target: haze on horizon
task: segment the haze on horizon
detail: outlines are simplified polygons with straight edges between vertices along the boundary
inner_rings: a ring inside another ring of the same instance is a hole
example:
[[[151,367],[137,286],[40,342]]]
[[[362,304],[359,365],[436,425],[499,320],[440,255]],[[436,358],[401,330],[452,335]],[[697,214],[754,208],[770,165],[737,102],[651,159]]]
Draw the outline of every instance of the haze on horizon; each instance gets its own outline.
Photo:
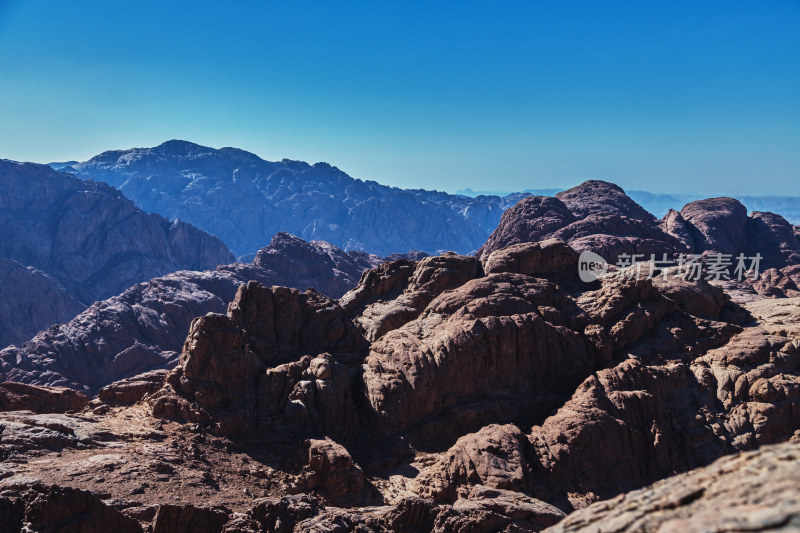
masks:
[[[0,0],[0,158],[42,162],[88,158],[105,150],[154,146],[174,137],[213,147],[236,146],[270,160],[328,161],[355,177],[397,186],[446,190],[518,190],[568,187],[590,178],[610,180],[629,190],[706,195],[800,195],[800,2],[795,0],[644,3],[619,1],[515,2],[426,4],[241,2],[223,7],[209,1],[107,3]]]

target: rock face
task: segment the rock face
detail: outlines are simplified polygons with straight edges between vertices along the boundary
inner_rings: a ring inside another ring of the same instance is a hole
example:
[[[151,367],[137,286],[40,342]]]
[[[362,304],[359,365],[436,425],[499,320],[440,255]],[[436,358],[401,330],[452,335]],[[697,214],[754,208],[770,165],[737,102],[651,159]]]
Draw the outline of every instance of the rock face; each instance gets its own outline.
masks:
[[[759,450],[721,459],[707,467],[673,477],[642,489],[594,504],[571,515],[547,531],[553,533],[603,531],[610,529],[623,532],[634,531],[677,531],[700,532],[747,531],[792,531],[800,527],[800,444],[796,442],[763,447]]]
[[[232,255],[219,240],[185,223],[175,222],[139,210],[117,190],[102,184],[78,179],[45,166],[0,160],[0,214],[5,237],[0,245],[0,257],[13,259],[24,265],[40,269],[58,281],[80,301],[87,303],[116,294],[137,282],[180,269],[207,269],[232,262]]]
[[[119,293],[136,283],[179,269],[207,269],[232,262],[233,257],[221,241],[183,222],[170,222],[163,218],[140,211],[118,191],[106,185],[82,180],[41,165],[0,160],[0,228],[4,236],[0,244],[2,295],[9,295],[0,312],[3,342],[20,342],[55,322],[69,318],[90,303]]]
[[[54,486],[50,487],[35,485],[13,502],[7,498],[0,498],[0,526],[5,526],[3,531],[76,531],[84,533],[99,533],[111,530],[126,533],[141,533],[141,526],[134,520],[126,517],[116,510],[104,504],[97,496],[85,491]]]
[[[478,256],[482,258],[497,250],[516,244],[556,238],[566,242],[577,251],[591,250],[614,263],[618,254],[658,254],[685,251],[679,240],[661,230],[653,217],[631,199],[616,185],[601,181],[587,181],[579,186],[557,194],[555,198],[538,196],[527,197],[505,212],[497,228],[478,251]]]
[[[136,375],[133,377],[117,381],[105,386],[98,391],[98,399],[106,405],[115,406],[119,406],[132,405],[141,400],[147,395],[157,392],[163,385],[167,375],[167,370],[156,370]]]
[[[429,253],[451,250],[467,253],[476,249],[496,226],[504,210],[524,195],[518,194],[507,197],[487,196],[472,198],[425,190],[403,190],[353,178],[327,163],[309,164],[297,161],[267,162],[250,153],[233,148],[212,149],[184,141],[173,140],[156,147],[105,152],[85,162],[62,168],[82,177],[102,181],[119,188],[142,209],[187,221],[219,237],[239,256],[256,252],[271,235],[285,230],[306,240],[323,240],[347,250],[361,250],[386,255],[402,250],[422,250]]]
[[[568,326],[581,330],[589,323],[576,304],[558,294],[553,284],[518,274],[501,273],[473,280],[434,299],[419,317],[373,342],[364,364],[364,381],[375,424],[388,430],[409,429],[424,421],[419,438],[425,441],[439,434],[452,434],[453,427],[483,425],[487,415],[552,409],[551,399],[572,389],[596,365],[596,355],[581,336]],[[453,426],[437,427],[430,423],[431,417]],[[561,376],[557,384],[549,377],[554,374]],[[477,405],[469,408],[474,399],[480,399]]]
[[[32,411],[36,413],[63,413],[68,411],[79,412],[89,403],[89,397],[73,389],[65,388],[40,387],[13,382],[2,382],[0,386],[0,411]]]
[[[556,198],[541,196],[531,196],[521,200],[504,214],[497,227],[478,251],[477,256],[482,257],[496,250],[515,244],[545,240],[550,235],[578,219],[563,202]]]
[[[563,202],[574,215],[579,218],[586,218],[592,215],[615,215],[648,222],[654,222],[654,216],[625,194],[622,188],[604,181],[596,180],[590,180],[570,189],[556,194],[556,198]]]
[[[74,298],[61,284],[43,272],[30,267],[26,267],[11,259],[0,258],[0,276],[3,298],[0,304],[0,346],[21,343],[35,335],[39,331],[55,323],[66,322],[82,311],[85,306]]]
[[[250,264],[236,263],[208,271],[180,271],[136,285],[119,295],[94,304],[69,322],[47,329],[19,347],[13,346],[0,351],[0,379],[47,385],[65,385],[93,392],[112,382],[152,370],[174,366],[193,318],[212,312],[223,312],[239,286],[249,280],[256,280],[264,284],[303,288],[314,287],[336,298],[357,283],[363,271],[380,263],[380,258],[358,252],[345,252],[326,243],[308,243],[288,234],[282,233],[275,236],[269,246],[261,250]]]
[[[690,232],[697,250],[711,250],[722,253],[733,254],[743,251],[743,244],[742,239],[747,221],[747,210],[741,203],[734,199],[724,197],[701,200],[687,204],[681,211],[682,218],[689,224]]]

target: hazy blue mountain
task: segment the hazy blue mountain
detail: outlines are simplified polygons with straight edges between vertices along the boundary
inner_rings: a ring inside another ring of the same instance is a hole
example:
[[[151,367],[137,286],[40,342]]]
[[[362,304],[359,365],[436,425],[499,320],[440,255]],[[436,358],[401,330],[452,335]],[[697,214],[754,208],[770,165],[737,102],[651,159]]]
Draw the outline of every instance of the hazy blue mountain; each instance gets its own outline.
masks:
[[[239,257],[261,249],[277,232],[286,231],[307,240],[323,240],[347,250],[357,250],[386,255],[413,249],[431,252],[450,250],[465,253],[476,250],[496,227],[503,212],[525,195],[467,197],[426,190],[406,190],[357,179],[326,163],[311,164],[286,159],[278,162],[266,161],[251,153],[235,148],[214,149],[183,141],[173,140],[156,147],[105,152],[85,162],[63,168],[81,177],[105,182],[118,188],[140,208],[170,218],[186,221],[220,238]]]
[[[0,345],[20,342],[54,323],[64,321],[95,301],[120,293],[132,285],[171,272],[184,269],[202,270],[233,262],[234,257],[220,240],[182,221],[169,221],[160,216],[143,212],[117,190],[105,184],[83,180],[42,165],[0,160],[0,314]]]

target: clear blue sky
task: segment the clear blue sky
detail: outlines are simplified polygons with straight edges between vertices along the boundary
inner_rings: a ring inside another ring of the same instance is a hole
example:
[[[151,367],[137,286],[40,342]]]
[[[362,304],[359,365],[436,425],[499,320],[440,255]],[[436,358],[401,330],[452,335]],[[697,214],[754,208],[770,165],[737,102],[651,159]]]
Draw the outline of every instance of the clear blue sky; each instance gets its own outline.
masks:
[[[354,176],[406,187],[495,189],[554,188],[573,185],[587,178],[610,179],[628,189],[705,194],[800,194],[800,0],[643,1],[419,2],[204,2],[117,2],[0,0],[0,157],[41,162],[87,158],[107,149],[152,146],[174,137],[216,147],[238,146],[268,159],[288,158],[331,162]]]

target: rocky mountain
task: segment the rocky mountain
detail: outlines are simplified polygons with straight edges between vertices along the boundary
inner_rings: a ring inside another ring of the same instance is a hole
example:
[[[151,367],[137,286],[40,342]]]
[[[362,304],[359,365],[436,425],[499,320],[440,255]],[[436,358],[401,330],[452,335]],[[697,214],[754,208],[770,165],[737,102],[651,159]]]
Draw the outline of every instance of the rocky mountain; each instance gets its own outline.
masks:
[[[212,149],[184,141],[173,140],[156,147],[105,152],[87,161],[62,168],[81,177],[105,182],[119,189],[140,208],[170,218],[186,221],[222,239],[238,257],[255,252],[275,233],[285,231],[305,239],[326,241],[346,250],[358,250],[384,255],[416,249],[430,253],[447,250],[465,253],[476,250],[496,226],[504,210],[524,195],[517,194],[504,198],[489,196],[470,198],[433,191],[399,189],[353,178],[327,163],[309,164],[297,161],[268,162],[246,151],[233,148]]]
[[[61,284],[43,272],[32,267],[26,267],[11,259],[0,258],[0,278],[2,286],[0,305],[0,346],[6,346],[30,338],[42,329],[52,324],[68,321],[83,310],[85,306],[74,298]]]
[[[661,220],[657,220],[614,184],[600,181],[589,181],[554,196],[529,196],[505,212],[498,226],[477,253],[484,258],[493,251],[515,244],[555,238],[567,242],[577,251],[594,251],[614,265],[621,254],[641,254],[648,259],[653,253],[659,258],[681,253],[696,254],[731,254],[734,258],[741,253],[748,257],[760,254],[760,280],[730,288],[740,300],[759,296],[798,296],[800,279],[800,227],[791,225],[786,219],[774,213],[753,212],[748,216],[746,208],[736,199],[723,197],[699,200],[687,204],[679,211],[670,210]]]
[[[50,327],[18,347],[12,346],[0,351],[0,379],[44,385],[63,385],[94,392],[106,384],[144,372],[174,366],[193,317],[223,312],[239,286],[253,279],[268,286],[278,285],[304,289],[312,287],[329,296],[338,297],[357,284],[363,272],[383,262],[376,256],[354,251],[345,252],[325,242],[308,243],[287,233],[278,233],[269,245],[260,250],[250,264],[236,263],[204,271],[180,271],[137,284],[118,295],[95,303],[82,312],[59,306],[59,300],[47,299],[54,311],[63,310],[61,324]],[[36,286],[27,285],[24,290],[37,290]]]
[[[750,211],[772,212],[782,216],[793,224],[800,224],[800,197],[780,196],[759,196],[743,195],[736,198]],[[685,194],[658,194],[640,190],[628,190],[627,195],[648,212],[659,218],[663,217],[671,210],[678,210],[681,206],[694,201],[703,199],[701,195]],[[457,194],[472,197],[484,195],[507,196],[512,193],[505,191],[474,191],[468,188],[457,191]],[[554,196],[562,189],[526,189],[521,192],[529,195]]]
[[[32,390],[29,411],[0,412],[0,508],[13,524],[76,523],[119,524],[119,530],[175,531],[190,524],[198,532],[417,531],[539,531],[552,526],[568,529],[613,522],[622,530],[694,517],[707,525],[712,508],[747,512],[737,523],[785,525],[796,518],[794,495],[798,493],[797,443],[800,438],[800,299],[765,299],[739,306],[719,287],[676,277],[607,276],[588,284],[577,280],[577,252],[562,241],[550,240],[496,249],[480,258],[453,254],[383,263],[363,274],[357,286],[337,300],[316,292],[266,286],[254,280],[240,286],[225,313],[205,314],[192,322],[175,369],[111,384],[80,413],[48,413],[47,388]],[[620,495],[691,469],[689,474],[625,496]],[[27,406],[24,387],[13,389],[15,409]]]
[[[0,240],[0,266],[3,272],[0,283],[4,300],[0,307],[0,338],[3,344],[22,342],[38,331],[56,322],[68,319],[93,302],[121,292],[136,283],[179,269],[207,269],[233,261],[232,255],[221,241],[183,222],[170,222],[160,216],[144,213],[118,191],[104,184],[80,179],[54,170],[48,166],[0,160],[0,229],[4,237]]]

